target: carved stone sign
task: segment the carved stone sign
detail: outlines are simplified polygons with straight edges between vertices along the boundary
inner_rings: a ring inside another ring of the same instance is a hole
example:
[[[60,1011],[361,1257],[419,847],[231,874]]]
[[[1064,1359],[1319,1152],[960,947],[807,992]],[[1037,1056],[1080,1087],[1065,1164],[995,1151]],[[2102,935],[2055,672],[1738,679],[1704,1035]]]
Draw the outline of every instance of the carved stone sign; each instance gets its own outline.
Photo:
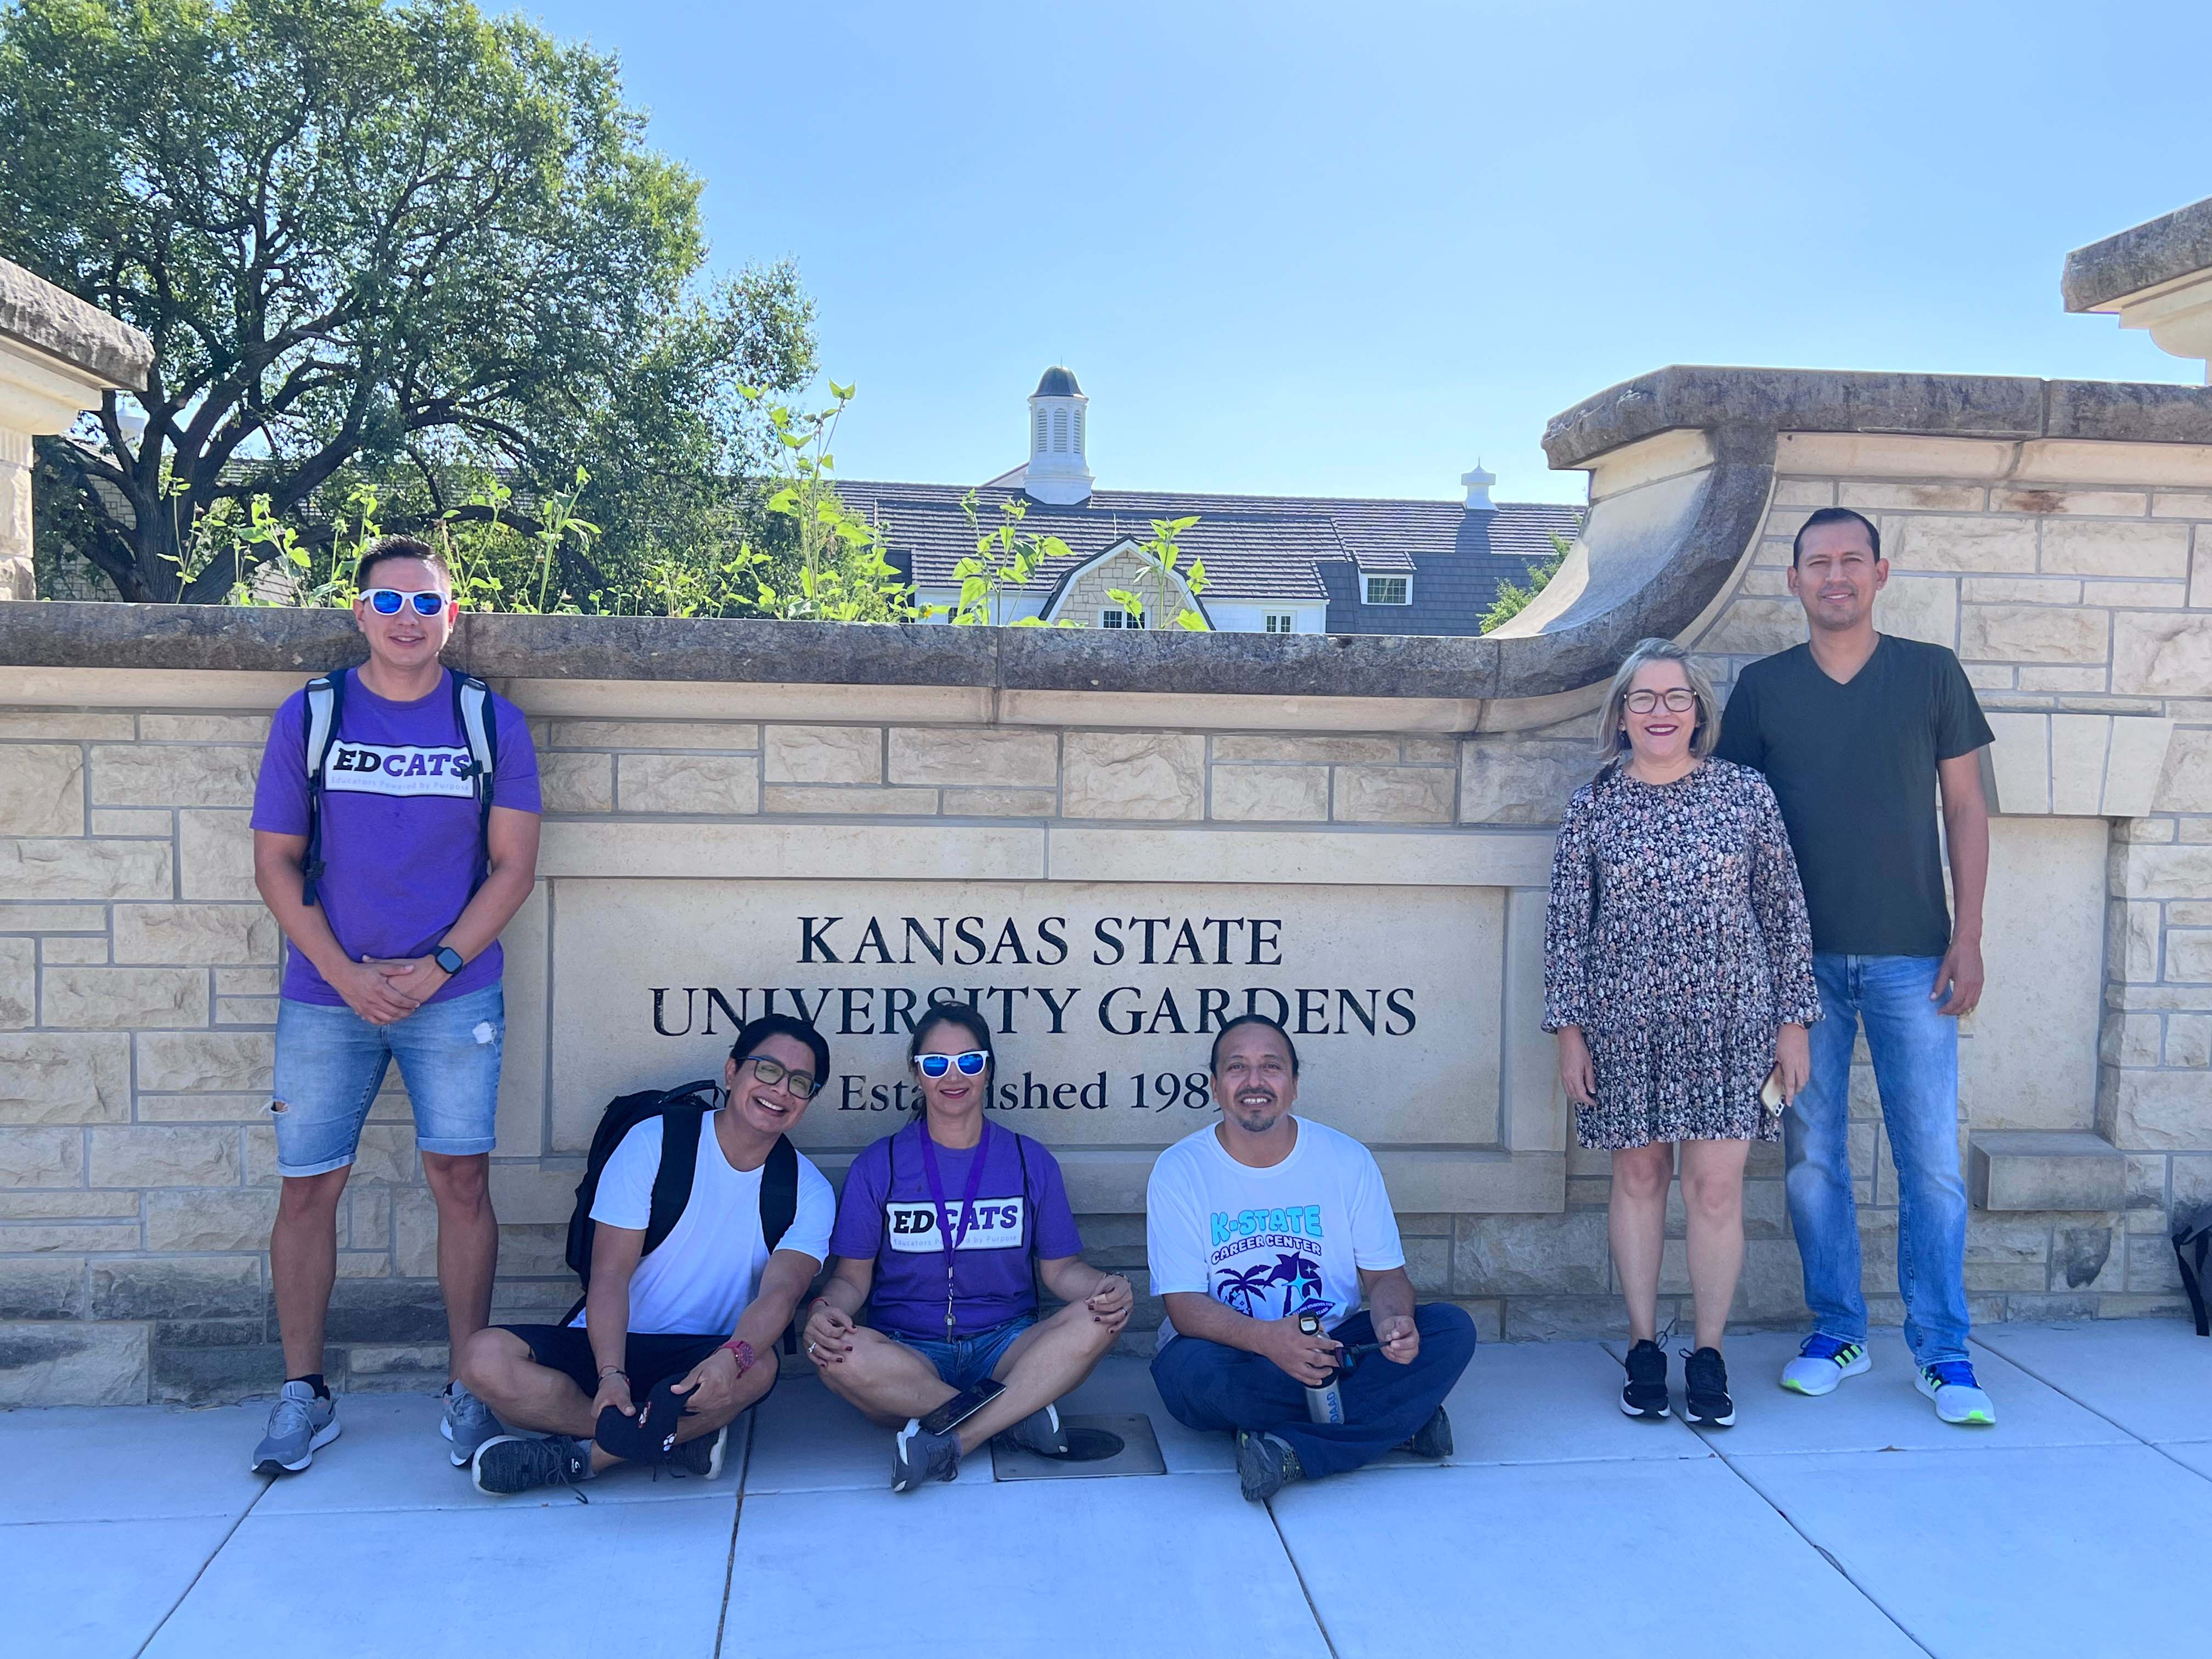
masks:
[[[1005,1121],[1058,1144],[1159,1146],[1209,1120],[1208,1046],[1224,1020],[1250,1010],[1279,1018],[1298,1042],[1303,1101],[1336,1126],[1377,1144],[1480,1146],[1497,1139],[1504,894],[1485,888],[1268,888],[1240,885],[641,880],[564,880],[554,904],[551,1054],[556,1143],[580,1149],[604,1102],[617,1093],[716,1074],[738,1024],[767,1009],[806,1012],[830,1040],[833,1066],[798,1138],[807,1147],[852,1148],[894,1128],[916,1104],[904,1052],[914,1018],[933,997],[970,1002],[989,1019],[1000,1062],[991,1105]]]

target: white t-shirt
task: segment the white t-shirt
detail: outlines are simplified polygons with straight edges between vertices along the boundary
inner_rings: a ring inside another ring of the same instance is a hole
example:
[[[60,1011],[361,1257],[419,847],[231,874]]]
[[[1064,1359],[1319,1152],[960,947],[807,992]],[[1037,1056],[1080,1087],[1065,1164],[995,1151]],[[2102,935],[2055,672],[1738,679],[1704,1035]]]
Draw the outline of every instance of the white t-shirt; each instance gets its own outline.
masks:
[[[1154,1294],[1203,1293],[1256,1319],[1278,1319],[1311,1311],[1331,1330],[1357,1310],[1363,1298],[1358,1273],[1402,1267],[1404,1254],[1384,1183],[1374,1158],[1359,1141],[1310,1119],[1294,1118],[1297,1138],[1290,1156],[1271,1168],[1252,1168],[1231,1158],[1211,1126],[1169,1147],[1157,1161],[1148,1184],[1147,1248]],[[1161,1328],[1161,1346],[1176,1334],[1170,1320]]]
[[[737,1171],[723,1155],[715,1132],[717,1113],[708,1112],[701,1118],[701,1139],[690,1196],[681,1217],[663,1242],[641,1260],[630,1283],[629,1328],[632,1333],[726,1335],[753,1298],[769,1255],[759,1220],[763,1169]],[[632,1127],[604,1166],[591,1213],[593,1221],[642,1231],[650,1222],[652,1190],[660,1159],[664,1120],[655,1116]],[[825,1259],[836,1208],[832,1188],[817,1167],[802,1154],[797,1158],[796,1212],[778,1248],[804,1253],[818,1263]],[[587,1317],[580,1311],[573,1323],[583,1327]]]

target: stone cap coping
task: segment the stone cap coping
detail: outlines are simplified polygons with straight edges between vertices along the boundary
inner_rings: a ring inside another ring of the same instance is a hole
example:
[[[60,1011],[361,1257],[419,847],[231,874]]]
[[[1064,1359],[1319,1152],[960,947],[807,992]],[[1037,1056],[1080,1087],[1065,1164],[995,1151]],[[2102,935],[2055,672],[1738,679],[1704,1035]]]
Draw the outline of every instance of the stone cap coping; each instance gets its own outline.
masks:
[[[13,263],[0,258],[0,333],[58,361],[105,387],[137,391],[145,387],[154,361],[153,344],[145,334]]]
[[[2174,384],[2058,380],[2020,377],[1674,365],[1620,383],[1553,418],[1542,442],[1553,469],[1580,468],[1624,446],[1676,429],[1907,434],[2017,440],[2064,438],[2114,441],[2212,443],[2212,390]],[[2212,264],[2212,216],[2207,216],[2207,264]]]
[[[1477,699],[1529,693],[1504,691],[1501,643],[1483,637],[1322,635],[1085,630],[488,613],[463,615],[445,656],[450,665],[488,678],[622,680],[1157,693],[1175,696]],[[43,601],[0,605],[0,665],[13,667],[257,671],[313,674],[362,661],[366,645],[346,611]]]
[[[2068,254],[2062,277],[2062,292],[2068,312],[2092,312],[2156,287],[2212,268],[2212,198],[2208,198],[2075,250]]]

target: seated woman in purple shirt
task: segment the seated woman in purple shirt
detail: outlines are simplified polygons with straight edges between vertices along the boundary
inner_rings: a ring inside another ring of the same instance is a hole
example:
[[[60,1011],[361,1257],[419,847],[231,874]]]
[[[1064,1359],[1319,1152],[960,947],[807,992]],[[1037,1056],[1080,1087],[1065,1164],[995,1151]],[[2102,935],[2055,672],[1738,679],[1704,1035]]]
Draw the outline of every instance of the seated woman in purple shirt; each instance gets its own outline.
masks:
[[[878,1425],[896,1429],[891,1490],[904,1492],[921,1479],[953,1480],[961,1459],[997,1435],[1048,1455],[1067,1449],[1054,1402],[1088,1376],[1127,1322],[1134,1294],[1127,1279],[1086,1266],[1057,1162],[1036,1140],[986,1121],[995,1061],[988,1024],[968,1004],[933,1003],[917,1022],[908,1056],[925,1103],[924,1117],[865,1148],[848,1174],[830,1243],[833,1272],[806,1322],[805,1351],[828,1387]],[[947,1433],[932,1433],[919,1419],[987,1376],[1004,1390]],[[1039,1280],[1066,1305],[1040,1322],[1035,1284]],[[856,1322],[866,1303],[871,1323]]]

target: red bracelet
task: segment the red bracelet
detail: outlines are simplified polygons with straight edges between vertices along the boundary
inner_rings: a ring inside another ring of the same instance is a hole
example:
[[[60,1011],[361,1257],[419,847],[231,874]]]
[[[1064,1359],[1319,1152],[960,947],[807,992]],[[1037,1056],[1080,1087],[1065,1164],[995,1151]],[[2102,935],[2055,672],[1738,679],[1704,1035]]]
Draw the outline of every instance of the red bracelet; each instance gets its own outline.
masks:
[[[757,1363],[757,1355],[749,1342],[742,1339],[734,1339],[722,1345],[723,1350],[731,1352],[736,1359],[738,1365],[738,1374],[740,1377]]]

